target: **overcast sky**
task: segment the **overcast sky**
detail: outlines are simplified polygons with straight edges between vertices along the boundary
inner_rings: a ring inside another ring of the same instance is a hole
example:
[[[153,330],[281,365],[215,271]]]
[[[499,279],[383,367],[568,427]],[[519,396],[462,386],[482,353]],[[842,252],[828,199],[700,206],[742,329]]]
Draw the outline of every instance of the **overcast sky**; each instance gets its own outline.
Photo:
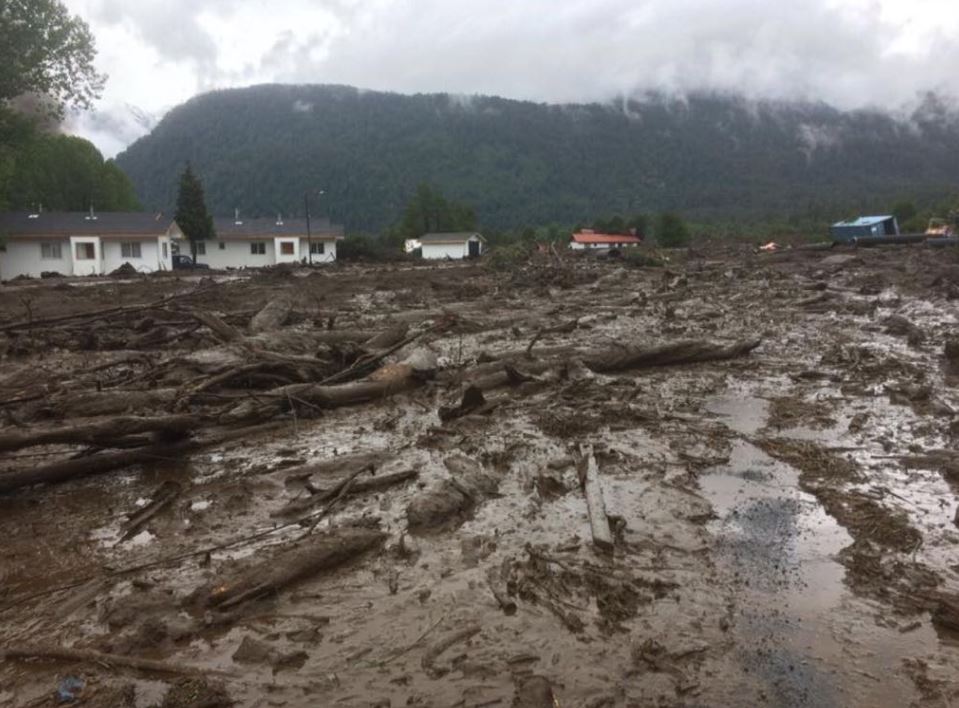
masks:
[[[93,140],[110,156],[147,130],[151,119],[196,94],[210,89],[268,82],[340,83],[401,92],[435,91],[490,94],[552,102],[601,100],[651,89],[677,91],[708,89],[746,93],[749,97],[823,100],[845,108],[908,105],[923,90],[959,96],[959,0],[65,0],[66,5],[89,23],[97,39],[99,68],[110,76],[98,113],[74,119],[70,129]]]

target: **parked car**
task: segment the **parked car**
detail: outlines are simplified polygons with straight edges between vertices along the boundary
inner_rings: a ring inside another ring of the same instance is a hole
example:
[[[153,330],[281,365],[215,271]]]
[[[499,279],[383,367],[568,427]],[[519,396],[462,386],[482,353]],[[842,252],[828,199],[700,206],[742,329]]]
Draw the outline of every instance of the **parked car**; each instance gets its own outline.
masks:
[[[172,257],[173,269],[208,269],[211,267],[207,264],[194,262],[191,256],[180,254],[174,254]]]

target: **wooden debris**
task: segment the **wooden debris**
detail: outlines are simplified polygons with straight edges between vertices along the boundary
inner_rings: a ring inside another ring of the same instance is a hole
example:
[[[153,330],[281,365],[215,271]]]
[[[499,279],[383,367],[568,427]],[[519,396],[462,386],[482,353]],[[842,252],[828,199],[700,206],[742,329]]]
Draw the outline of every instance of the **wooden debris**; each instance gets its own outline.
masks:
[[[449,668],[436,666],[435,662],[446,650],[455,645],[468,640],[480,632],[482,628],[478,625],[471,625],[448,635],[430,646],[424,654],[421,660],[421,666],[428,676],[435,679],[439,678],[449,672]]]
[[[604,497],[597,464],[591,447],[585,447],[582,452],[584,458],[579,473],[580,481],[586,500],[593,541],[598,548],[604,551],[611,551],[613,547],[613,538],[606,512]]]
[[[269,332],[278,329],[284,325],[292,312],[292,303],[290,299],[286,297],[280,297],[272,300],[265,305],[250,321],[249,329],[251,333],[256,334],[264,332]]]
[[[156,673],[200,676],[220,672],[203,670],[155,660],[88,650],[47,645],[27,645],[16,647],[10,647],[0,650],[0,658],[7,660],[15,659],[24,660],[36,659],[86,663],[109,667],[122,667]]]
[[[41,430],[29,430],[7,431],[0,434],[0,452],[6,452],[33,446],[53,444],[68,444],[110,447],[112,441],[127,435],[149,432],[162,433],[169,436],[179,436],[197,427],[202,421],[201,416],[187,414],[152,417],[135,417],[131,416],[113,417],[105,420]]]
[[[582,357],[584,364],[591,370],[597,373],[609,373],[632,369],[726,360],[745,356],[762,344],[760,339],[742,341],[728,345],[722,345],[702,340],[682,341],[652,348],[636,347],[624,347],[610,350],[587,352]]]
[[[275,593],[296,582],[341,565],[382,544],[388,535],[378,530],[353,527],[344,527],[322,534],[314,535],[305,541],[270,554],[270,558],[255,563],[235,578],[218,584],[207,594],[207,604],[225,610],[252,599]]]
[[[344,495],[349,497],[381,490],[413,480],[418,477],[418,472],[414,470],[405,470],[400,472],[371,477],[366,479],[355,479],[349,486]],[[270,515],[274,516],[290,516],[303,513],[339,495],[345,487],[349,478],[328,489],[323,490],[308,497],[291,502],[278,511]],[[366,470],[361,468],[360,472]]]
[[[149,521],[166,508],[182,493],[182,487],[179,483],[168,480],[162,484],[153,495],[150,503],[130,516],[124,527],[120,542],[126,541],[136,535]]]

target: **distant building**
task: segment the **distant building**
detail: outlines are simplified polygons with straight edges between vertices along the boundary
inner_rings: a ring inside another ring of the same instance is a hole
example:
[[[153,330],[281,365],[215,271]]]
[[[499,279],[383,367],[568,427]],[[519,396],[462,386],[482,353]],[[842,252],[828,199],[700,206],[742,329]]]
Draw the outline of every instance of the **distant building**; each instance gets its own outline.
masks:
[[[837,242],[847,242],[859,237],[882,236],[892,236],[899,235],[899,227],[895,216],[863,216],[856,219],[842,221],[832,225],[830,231],[832,239]]]
[[[214,218],[215,238],[196,243],[197,251],[196,262],[206,264],[215,269],[271,266],[280,263],[297,263],[301,262],[326,263],[335,261],[337,256],[337,241],[343,239],[343,227],[331,224],[329,219],[311,218],[309,238],[305,219],[265,218],[245,219],[237,215],[233,218]],[[191,253],[191,243],[185,239],[179,249],[184,253]]]
[[[635,235],[622,235],[598,233],[591,229],[584,229],[571,235],[570,248],[576,250],[606,248],[604,249],[631,247],[639,246],[642,242],[642,237]]]
[[[172,269],[172,243],[182,235],[172,218],[161,214],[132,212],[109,212],[97,213],[91,212],[18,212],[0,213],[0,279],[7,280],[23,275],[37,277],[46,272],[54,272],[67,276],[80,276],[106,274],[127,263],[143,273]]]
[[[448,232],[446,233],[426,233],[418,239],[423,259],[437,259],[441,260],[460,259],[479,256],[485,251],[486,239],[478,232]]]

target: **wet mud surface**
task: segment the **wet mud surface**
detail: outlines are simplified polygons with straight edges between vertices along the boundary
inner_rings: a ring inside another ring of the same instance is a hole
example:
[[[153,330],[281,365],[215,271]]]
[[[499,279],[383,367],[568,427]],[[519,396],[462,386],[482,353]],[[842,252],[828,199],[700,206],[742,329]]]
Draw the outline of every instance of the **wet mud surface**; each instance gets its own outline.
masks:
[[[192,307],[207,309],[241,330],[272,297],[291,297],[294,310],[279,333],[358,330],[374,334],[404,322],[421,336],[386,359],[401,363],[414,347],[427,346],[438,362],[435,374],[411,389],[335,410],[295,404],[260,429],[187,453],[162,454],[104,473],[0,494],[0,706],[58,706],[57,692],[78,679],[77,704],[93,706],[754,706],[949,706],[959,696],[959,569],[958,379],[959,259],[952,253],[900,247],[845,253],[798,252],[759,257],[730,247],[676,255],[667,268],[635,268],[590,259],[532,263],[501,273],[470,264],[433,268],[338,266],[313,273],[277,271],[198,282],[167,277],[79,286],[67,281],[0,288],[7,323],[148,302],[202,288]],[[183,309],[120,330],[107,318],[83,327],[16,328],[1,335],[2,436],[73,420],[49,410],[66,390],[163,390],[170,381],[193,382],[180,368],[223,346]],[[584,365],[580,351],[696,340],[730,343],[761,336],[759,349],[727,360],[598,373]],[[593,450],[614,542],[612,552],[595,547],[580,474],[587,445]],[[91,450],[87,447],[50,444],[1,453],[0,478]],[[16,655],[38,644],[162,662],[169,672],[70,658]],[[223,400],[259,400],[283,368],[214,389]],[[510,365],[501,385],[463,393],[504,362]],[[128,412],[151,417],[194,410],[155,402]],[[301,561],[315,566],[287,582],[282,577]],[[159,509],[140,526],[130,519],[153,504]],[[316,357],[348,356],[344,345]],[[289,549],[314,549],[306,562]]]

